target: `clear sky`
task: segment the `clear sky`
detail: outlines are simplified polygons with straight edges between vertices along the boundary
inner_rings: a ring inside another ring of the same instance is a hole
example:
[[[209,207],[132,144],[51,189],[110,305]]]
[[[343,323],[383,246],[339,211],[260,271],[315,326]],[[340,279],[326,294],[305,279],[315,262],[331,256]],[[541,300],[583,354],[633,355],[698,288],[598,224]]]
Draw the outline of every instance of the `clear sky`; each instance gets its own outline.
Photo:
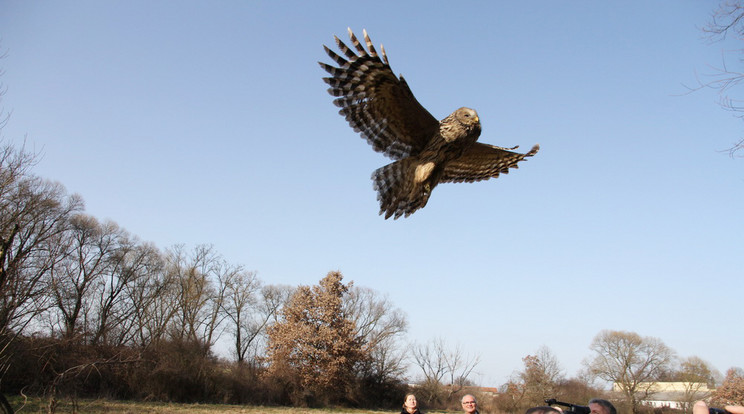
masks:
[[[733,159],[723,152],[744,134],[744,122],[718,106],[715,91],[685,92],[723,63],[739,68],[736,39],[710,44],[701,33],[718,1],[529,1],[451,2],[249,1],[195,2],[108,1],[44,2],[0,0],[0,26],[5,110],[13,112],[2,136],[44,155],[35,172],[83,196],[88,214],[114,221],[132,233],[159,246],[211,244],[229,261],[255,271],[265,283],[314,285],[330,270],[341,270],[347,280],[387,295],[410,318],[409,340],[423,342],[438,337],[482,358],[474,380],[495,387],[523,366],[521,359],[545,344],[554,353],[569,377],[578,372],[593,337],[603,329],[627,330],[659,338],[682,357],[699,356],[721,371],[743,364],[744,159]],[[500,179],[470,184],[444,184],[436,188],[427,206],[407,219],[383,220],[369,174],[389,161],[350,129],[332,104],[317,60],[329,62],[321,44],[332,45],[334,34],[346,39],[347,25],[360,34],[365,27],[376,45],[384,44],[394,72],[403,74],[420,102],[439,120],[461,106],[476,108],[483,123],[482,142],[525,150],[540,142],[541,153]]]

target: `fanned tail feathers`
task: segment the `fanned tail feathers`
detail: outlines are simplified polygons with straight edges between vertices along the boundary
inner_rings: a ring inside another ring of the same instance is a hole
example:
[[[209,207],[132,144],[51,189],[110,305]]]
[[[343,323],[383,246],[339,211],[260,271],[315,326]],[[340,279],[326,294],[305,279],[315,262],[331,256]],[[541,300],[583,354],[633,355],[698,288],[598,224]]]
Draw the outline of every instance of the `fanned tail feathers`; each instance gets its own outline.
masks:
[[[378,169],[372,174],[373,186],[378,194],[377,198],[380,203],[380,215],[384,215],[386,220],[392,215],[395,220],[402,216],[407,217],[427,204],[432,189],[428,184],[415,182],[415,172],[419,161],[414,158],[406,158],[387,165]]]

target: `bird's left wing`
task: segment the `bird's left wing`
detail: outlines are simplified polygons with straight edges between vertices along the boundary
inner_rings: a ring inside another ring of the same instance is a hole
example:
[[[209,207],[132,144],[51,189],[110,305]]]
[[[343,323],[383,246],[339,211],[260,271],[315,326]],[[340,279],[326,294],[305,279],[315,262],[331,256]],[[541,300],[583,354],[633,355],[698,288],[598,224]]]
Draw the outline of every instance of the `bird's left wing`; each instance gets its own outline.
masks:
[[[416,99],[402,76],[397,78],[390,66],[383,47],[379,56],[365,30],[364,37],[367,50],[349,28],[349,34],[354,51],[335,36],[336,44],[344,56],[337,54],[324,45],[325,51],[339,67],[335,67],[319,61],[320,66],[332,76],[323,78],[330,86],[327,92],[336,97],[334,104],[342,109],[338,112],[346,118],[352,128],[363,136],[373,147],[376,151],[381,152],[396,160],[419,153],[439,128],[439,123]]]
[[[469,147],[461,156],[447,163],[441,177],[440,182],[471,182],[485,180],[492,178],[496,178],[502,173],[507,174],[510,168],[518,168],[518,163],[528,157],[531,157],[539,151],[539,145],[535,145],[528,153],[524,154],[514,152],[508,149],[482,143],[476,142],[473,146]]]

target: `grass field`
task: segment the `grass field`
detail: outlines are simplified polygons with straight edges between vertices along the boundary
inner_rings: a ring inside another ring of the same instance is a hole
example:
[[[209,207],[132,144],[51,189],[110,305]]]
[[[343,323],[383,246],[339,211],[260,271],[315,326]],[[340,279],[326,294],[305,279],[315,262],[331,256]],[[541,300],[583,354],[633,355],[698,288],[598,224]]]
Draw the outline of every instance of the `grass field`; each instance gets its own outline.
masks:
[[[125,401],[97,400],[78,400],[76,410],[71,401],[66,398],[58,402],[55,412],[67,414],[76,412],[83,414],[138,414],[142,413],[149,414],[200,414],[213,413],[236,414],[340,414],[344,413],[355,414],[366,414],[399,413],[395,410],[372,410],[341,408],[312,409],[306,408],[276,407],[228,405],[212,404],[187,404],[132,402]],[[32,414],[47,413],[47,399],[30,398],[24,402],[23,397],[9,396],[10,403],[19,414],[26,413]],[[427,414],[455,413],[446,411],[432,411],[426,410]]]

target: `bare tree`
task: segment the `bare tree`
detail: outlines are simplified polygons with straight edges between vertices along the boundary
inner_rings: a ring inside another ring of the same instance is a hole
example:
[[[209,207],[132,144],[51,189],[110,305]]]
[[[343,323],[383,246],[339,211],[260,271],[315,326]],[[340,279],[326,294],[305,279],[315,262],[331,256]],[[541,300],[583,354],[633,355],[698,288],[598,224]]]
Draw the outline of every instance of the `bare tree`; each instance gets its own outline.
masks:
[[[470,355],[462,352],[460,345],[458,344],[453,351],[447,354],[446,364],[448,373],[450,387],[448,393],[448,398],[455,394],[459,393],[468,383],[468,379],[473,370],[476,368],[480,361],[480,355]]]
[[[225,316],[222,310],[226,292],[225,285],[221,282],[229,278],[228,274],[235,272],[240,269],[228,265],[209,245],[201,245],[195,247],[189,257],[181,246],[176,246],[170,250],[166,257],[167,265],[167,271],[172,274],[177,287],[177,310],[172,321],[173,325],[170,333],[171,337],[180,340],[197,342],[205,346],[205,352],[209,351],[219,337],[218,331]]]
[[[563,382],[563,374],[558,360],[546,346],[541,346],[534,355],[528,355],[522,358],[524,369],[513,374],[507,383],[502,386],[500,394],[496,400],[496,405],[502,410],[509,412],[523,411],[527,408],[536,406],[544,405],[544,399],[557,396]]]
[[[69,339],[88,334],[87,323],[95,310],[95,290],[101,287],[110,271],[111,259],[119,245],[122,232],[114,222],[99,223],[93,216],[78,214],[71,217],[69,228],[58,240],[64,252],[63,257],[51,268],[49,289],[54,305],[53,309],[60,318],[53,318],[52,322],[59,320],[61,326],[57,327],[63,338]]]
[[[434,403],[440,403],[461,391],[466,384],[469,376],[478,364],[480,359],[479,355],[472,356],[463,353],[459,344],[454,349],[450,349],[443,339],[437,337],[424,344],[417,344],[412,347],[412,352],[415,363],[421,370],[423,377],[422,389],[425,394],[425,398]]]
[[[0,133],[7,123],[11,113],[5,111],[4,108],[0,107]],[[4,83],[0,82],[0,103],[2,97],[5,93],[7,89]],[[4,59],[7,55],[7,51],[0,51],[0,59]],[[0,75],[4,74],[4,71],[0,70]]]
[[[708,364],[699,357],[693,356],[683,360],[680,365],[680,369],[675,376],[675,380],[682,382],[684,385],[683,397],[680,401],[680,408],[686,412],[691,412],[693,406],[696,401],[706,399],[711,395],[708,389],[709,385],[712,389],[714,385],[713,373]]]
[[[296,292],[296,288],[288,285],[282,285],[277,284],[273,285],[267,285],[262,288],[261,295],[261,299],[260,314],[267,315],[269,320],[268,324],[279,322],[281,313],[281,308],[287,304],[290,299]]]
[[[518,374],[524,388],[524,400],[531,406],[541,405],[546,398],[556,395],[563,377],[562,371],[559,363],[557,359],[547,347],[543,346],[533,355],[529,355],[523,358],[523,361],[525,366],[523,371]]]
[[[729,35],[733,35],[740,41],[744,39],[744,3],[740,0],[723,0],[713,13],[710,22],[702,28],[710,41],[716,41],[724,39]],[[732,98],[730,94],[744,81],[744,72],[730,67],[726,62],[726,57],[724,52],[723,62],[720,67],[714,67],[714,73],[711,80],[698,80],[698,87],[689,89],[693,91],[706,88],[717,90],[719,97],[719,104],[725,109],[735,113],[737,117],[744,119],[744,107],[739,99]],[[729,154],[734,157],[736,152],[744,148],[744,138],[741,138],[728,149]],[[741,49],[737,48],[736,53],[741,53]]]
[[[146,348],[152,344],[157,343],[166,337],[167,331],[178,309],[178,291],[176,279],[171,272],[166,271],[165,258],[153,245],[144,245],[140,248],[146,252],[147,264],[140,269],[144,272],[143,277],[136,278],[128,284],[125,292],[126,301],[132,305],[131,332],[124,342],[141,348]]]
[[[80,197],[67,195],[64,188],[59,184],[46,181],[32,175],[29,170],[36,161],[36,156],[25,152],[23,146],[19,151],[0,141],[0,293],[0,378],[5,374],[10,358],[8,347],[14,339],[24,331],[48,305],[48,296],[45,291],[50,270],[58,259],[58,249],[53,240],[65,231],[70,216],[82,208]]]
[[[235,334],[235,354],[239,364],[251,358],[253,364],[260,364],[263,360],[261,353],[267,346],[267,328],[272,324],[278,323],[281,310],[286,304],[295,291],[293,287],[286,285],[264,285],[255,295],[255,302],[248,308],[246,313],[240,318],[235,318],[228,313],[228,318],[235,324],[234,328],[241,328],[240,341]]]
[[[29,169],[36,161],[35,156],[25,152],[23,148],[16,151],[11,145],[4,145],[0,150],[0,291],[4,292],[0,300],[0,332],[11,330],[18,332],[38,313],[40,304],[46,298],[43,281],[58,258],[54,239],[66,230],[69,217],[82,208],[82,200],[76,196],[67,196],[63,187],[59,184],[42,180],[30,174]]]
[[[157,281],[157,273],[163,268],[160,253],[154,246],[142,243],[125,233],[120,237],[116,249],[109,257],[109,271],[96,290],[97,298],[95,313],[92,323],[93,329],[91,344],[104,343],[115,346],[127,344],[133,344],[132,340],[138,329],[138,312],[146,306],[146,302],[153,300],[149,295],[157,295],[157,289],[143,296],[134,295],[138,287],[153,286],[151,279]]]
[[[640,403],[650,395],[659,376],[667,371],[675,356],[674,352],[659,339],[651,337],[643,337],[633,332],[605,330],[599,333],[589,347],[594,353],[593,359],[586,363],[590,373],[599,378],[613,383],[619,387],[635,414],[639,412]]]
[[[499,387],[499,393],[495,400],[495,404],[498,409],[504,412],[512,413],[513,412],[523,411],[525,396],[525,384],[518,379],[520,378],[512,376],[508,382]]]
[[[441,396],[444,379],[447,374],[446,353],[446,346],[442,338],[436,338],[422,344],[415,344],[411,347],[411,351],[415,364],[420,368],[423,375],[423,380],[420,385],[425,393],[424,399],[434,402],[441,402]]]
[[[387,296],[381,296],[372,289],[353,286],[344,299],[344,312],[354,323],[356,330],[355,335],[364,346],[370,357],[360,369],[363,376],[379,384],[402,376],[405,366],[405,358],[404,349],[400,349],[398,339],[406,332],[408,323],[404,313],[393,305]]]
[[[230,274],[223,282],[225,286],[225,300],[222,305],[227,318],[231,324],[231,330],[234,340],[234,352],[239,364],[243,363],[249,350],[268,320],[269,317],[257,324],[253,311],[258,305],[258,299],[257,294],[262,286],[256,276],[256,272],[239,271]]]

